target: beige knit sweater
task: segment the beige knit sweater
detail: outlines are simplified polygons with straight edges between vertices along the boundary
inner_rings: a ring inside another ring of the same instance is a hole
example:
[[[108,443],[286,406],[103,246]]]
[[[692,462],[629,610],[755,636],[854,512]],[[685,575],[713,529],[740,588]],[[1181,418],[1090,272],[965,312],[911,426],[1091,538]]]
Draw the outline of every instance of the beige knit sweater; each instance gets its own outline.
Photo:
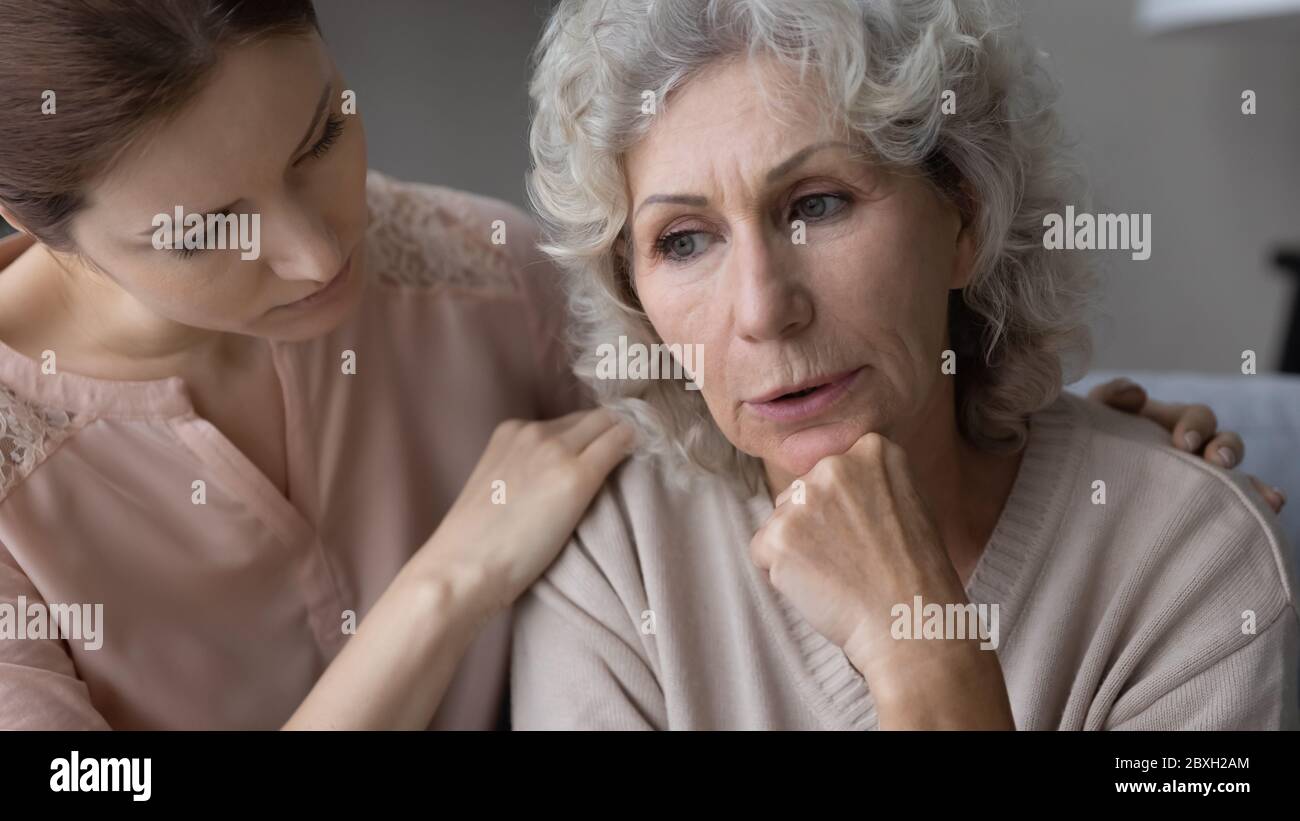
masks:
[[[1275,520],[1242,479],[1165,445],[1167,434],[1151,423],[1065,395],[1031,419],[1028,447],[1005,509],[966,589],[973,603],[999,604],[999,655],[1018,729],[1236,729],[1297,727],[1297,610],[1287,548]],[[699,479],[680,489],[650,460],[636,460],[621,467],[587,513],[567,549],[515,610],[511,709],[515,728],[804,729],[873,729],[877,722],[871,694],[841,650],[817,634],[749,561],[749,538],[773,508],[766,493],[748,497],[726,481]],[[1105,504],[1099,504],[1094,481],[1105,481]]]

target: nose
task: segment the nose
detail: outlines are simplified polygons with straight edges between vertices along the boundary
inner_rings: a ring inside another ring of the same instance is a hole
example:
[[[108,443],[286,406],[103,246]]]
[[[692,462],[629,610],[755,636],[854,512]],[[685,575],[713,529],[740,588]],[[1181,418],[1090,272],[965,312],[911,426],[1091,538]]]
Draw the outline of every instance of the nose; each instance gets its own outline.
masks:
[[[733,234],[728,282],[732,285],[734,319],[737,334],[746,341],[755,342],[785,338],[796,333],[808,325],[813,315],[812,302],[797,269],[797,260],[793,248],[783,248],[778,244],[790,241],[789,237],[767,235],[754,224],[737,227]]]
[[[263,214],[263,254],[265,261],[278,277],[288,280],[310,280],[322,283],[328,282],[337,274],[343,263],[338,235],[319,211],[308,203],[287,199]]]

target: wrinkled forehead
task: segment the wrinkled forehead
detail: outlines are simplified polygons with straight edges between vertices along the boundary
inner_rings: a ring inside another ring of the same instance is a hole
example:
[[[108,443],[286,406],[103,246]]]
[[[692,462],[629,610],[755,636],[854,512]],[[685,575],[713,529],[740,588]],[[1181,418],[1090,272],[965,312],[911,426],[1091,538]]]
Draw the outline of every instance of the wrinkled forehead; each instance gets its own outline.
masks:
[[[840,142],[865,151],[864,140],[851,129],[843,112],[833,105],[819,76],[767,57],[729,59],[709,65],[674,89],[652,116],[652,120],[624,155],[631,190],[652,183],[678,182],[729,172],[749,181],[765,177],[777,164],[812,143]]]

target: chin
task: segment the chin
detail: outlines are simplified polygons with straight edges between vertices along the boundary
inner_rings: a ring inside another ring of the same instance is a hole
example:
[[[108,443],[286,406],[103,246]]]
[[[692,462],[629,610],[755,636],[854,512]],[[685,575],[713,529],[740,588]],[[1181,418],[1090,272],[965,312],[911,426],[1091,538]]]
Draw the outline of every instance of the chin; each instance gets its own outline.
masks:
[[[782,470],[795,476],[801,476],[807,473],[822,459],[848,451],[867,432],[859,420],[841,420],[802,430],[787,436],[776,444],[772,453],[764,455],[764,461],[775,465]]]
[[[354,288],[346,297],[308,312],[304,312],[299,316],[286,316],[282,319],[271,316],[266,317],[258,330],[257,335],[283,342],[302,342],[322,336],[332,332],[346,322],[358,308],[361,298],[361,288]]]

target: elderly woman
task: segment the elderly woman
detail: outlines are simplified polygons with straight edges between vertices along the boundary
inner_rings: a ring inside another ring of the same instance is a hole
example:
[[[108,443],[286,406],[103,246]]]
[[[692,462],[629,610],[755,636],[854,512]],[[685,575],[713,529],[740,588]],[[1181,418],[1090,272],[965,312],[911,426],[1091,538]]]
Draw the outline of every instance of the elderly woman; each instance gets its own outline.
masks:
[[[604,401],[640,426],[644,455],[617,470],[552,568],[516,613],[512,693],[517,728],[1271,728],[1295,726],[1296,606],[1280,530],[1244,480],[1170,447],[1156,425],[1063,394],[1064,376],[1082,361],[1089,269],[1077,253],[1044,248],[1044,217],[1078,204],[1040,61],[996,3],[718,0],[564,0],[545,33],[534,83],[533,198],[552,229],[551,252],[568,271],[581,342],[578,369]],[[603,360],[623,336],[619,351],[663,343],[693,381],[611,370]]]

